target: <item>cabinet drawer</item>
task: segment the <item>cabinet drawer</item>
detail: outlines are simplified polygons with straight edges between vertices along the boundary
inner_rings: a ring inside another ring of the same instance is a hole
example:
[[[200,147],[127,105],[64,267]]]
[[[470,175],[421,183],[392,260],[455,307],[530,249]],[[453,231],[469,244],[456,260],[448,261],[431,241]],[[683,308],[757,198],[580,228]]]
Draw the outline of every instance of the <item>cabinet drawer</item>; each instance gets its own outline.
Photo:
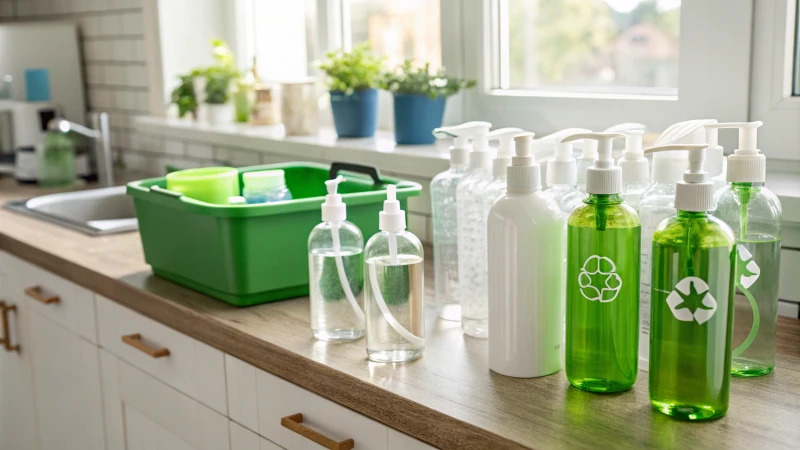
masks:
[[[228,386],[231,391],[230,418],[248,427],[255,425],[254,431],[273,442],[288,449],[319,450],[320,446],[294,431],[282,426],[282,418],[302,414],[302,426],[337,442],[353,438],[356,449],[387,449],[388,439],[388,427],[324,398],[230,356],[226,355],[226,369],[228,373]]]
[[[230,432],[231,450],[281,450],[283,448],[262,437],[250,430],[230,420]]]
[[[207,345],[120,305],[108,299],[97,295],[99,341],[101,346],[120,358],[177,390],[227,416],[224,358],[223,353]]]
[[[92,343],[97,344],[97,333],[93,293],[87,289],[38,267],[21,260],[17,260],[22,289],[25,300],[32,312],[38,313],[60,324],[69,330],[81,336]]]

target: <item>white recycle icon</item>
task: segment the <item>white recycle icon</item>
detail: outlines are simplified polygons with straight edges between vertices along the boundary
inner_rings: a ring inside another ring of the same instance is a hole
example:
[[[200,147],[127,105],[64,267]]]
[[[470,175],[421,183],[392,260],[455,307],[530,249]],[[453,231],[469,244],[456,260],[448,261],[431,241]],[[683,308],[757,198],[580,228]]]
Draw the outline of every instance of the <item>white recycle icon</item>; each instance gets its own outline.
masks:
[[[618,295],[622,285],[621,277],[616,272],[616,267],[614,263],[610,258],[596,255],[588,257],[585,262],[578,277],[578,281],[582,295],[590,301],[599,301],[605,303],[613,301]],[[596,280],[602,285],[596,287],[592,282]]]
[[[717,309],[717,303],[709,291],[709,287],[705,281],[699,278],[690,276],[683,279],[676,284],[674,290],[667,296],[667,302],[675,318],[681,321],[690,322],[694,320],[699,324],[703,324],[712,318]],[[691,306],[695,308],[695,311],[690,310]],[[698,302],[701,297],[703,299]]]
[[[753,285],[760,275],[760,268],[752,258],[752,254],[743,245],[739,244],[738,248],[739,268],[738,273],[740,274],[739,283],[742,287],[746,289]]]

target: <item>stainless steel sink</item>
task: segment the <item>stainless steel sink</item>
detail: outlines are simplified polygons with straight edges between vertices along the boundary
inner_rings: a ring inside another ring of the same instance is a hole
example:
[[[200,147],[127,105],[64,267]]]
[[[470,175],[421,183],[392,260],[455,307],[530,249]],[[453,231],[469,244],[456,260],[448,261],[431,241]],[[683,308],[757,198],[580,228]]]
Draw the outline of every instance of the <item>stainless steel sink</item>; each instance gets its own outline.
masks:
[[[114,187],[45,195],[22,201],[9,202],[5,207],[10,210],[24,214],[92,235],[103,235],[138,230],[138,225],[132,199],[125,194],[125,186]]]

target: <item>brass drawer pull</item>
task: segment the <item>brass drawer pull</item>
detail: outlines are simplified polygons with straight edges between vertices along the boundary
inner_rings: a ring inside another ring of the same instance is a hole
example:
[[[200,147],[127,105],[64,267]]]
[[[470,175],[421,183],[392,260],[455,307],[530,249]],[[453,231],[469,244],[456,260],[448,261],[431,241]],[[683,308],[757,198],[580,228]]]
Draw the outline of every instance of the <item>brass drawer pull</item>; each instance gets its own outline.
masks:
[[[122,341],[127,344],[133,347],[154,358],[158,358],[165,357],[170,355],[169,349],[165,348],[153,348],[143,343],[141,339],[141,335],[138,333],[122,336]]]
[[[303,417],[301,413],[291,415],[281,418],[281,425],[286,428],[330,450],[350,450],[354,448],[354,439],[349,439],[338,442],[312,429],[302,425]]]
[[[7,352],[18,352],[20,348],[19,345],[12,345],[11,342],[10,330],[8,314],[9,311],[16,311],[17,309],[16,305],[8,305],[4,302],[0,300],[0,322],[2,322],[3,337],[0,340],[0,345],[1,343]]]
[[[60,297],[53,295],[45,295],[42,290],[41,286],[34,286],[28,288],[24,291],[26,295],[42,303],[47,304],[51,304],[60,303]]]

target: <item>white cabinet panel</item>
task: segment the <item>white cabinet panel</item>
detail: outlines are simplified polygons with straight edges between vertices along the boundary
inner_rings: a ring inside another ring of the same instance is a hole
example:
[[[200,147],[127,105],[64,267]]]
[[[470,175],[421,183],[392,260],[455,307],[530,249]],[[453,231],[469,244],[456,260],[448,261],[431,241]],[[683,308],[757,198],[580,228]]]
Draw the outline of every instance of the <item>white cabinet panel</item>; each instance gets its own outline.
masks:
[[[121,360],[105,350],[101,350],[101,367],[104,398],[105,422],[109,450],[161,449],[230,450],[230,443],[228,419],[206,406],[163,383],[157,379]]]
[[[281,450],[281,447],[258,435],[252,431],[242,426],[235,422],[231,421],[230,422],[231,450]]]
[[[253,431],[258,431],[258,400],[256,394],[256,373],[257,369],[253,366],[226,354],[225,359],[226,376],[229,416],[232,420],[243,425]]]
[[[393,429],[389,429],[388,442],[388,446],[389,450],[434,450],[435,448],[400,432]]]
[[[781,250],[781,261],[779,285],[779,299],[795,302],[800,302],[800,277],[797,276],[800,271],[800,250],[784,249]]]

